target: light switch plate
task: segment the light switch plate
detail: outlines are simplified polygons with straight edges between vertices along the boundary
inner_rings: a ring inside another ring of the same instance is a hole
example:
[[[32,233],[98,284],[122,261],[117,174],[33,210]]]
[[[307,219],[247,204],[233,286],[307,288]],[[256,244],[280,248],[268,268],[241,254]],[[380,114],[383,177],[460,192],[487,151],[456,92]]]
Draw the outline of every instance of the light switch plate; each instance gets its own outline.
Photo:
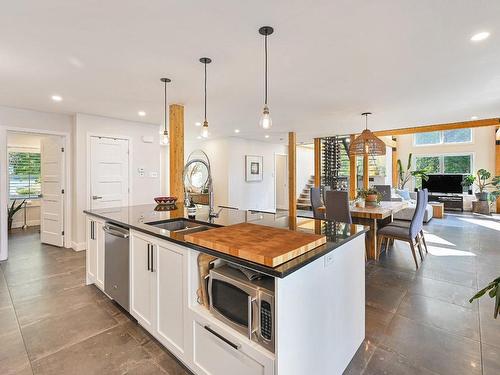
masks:
[[[330,254],[325,255],[324,262],[325,268],[332,265],[334,262],[334,254],[332,253],[328,253]]]

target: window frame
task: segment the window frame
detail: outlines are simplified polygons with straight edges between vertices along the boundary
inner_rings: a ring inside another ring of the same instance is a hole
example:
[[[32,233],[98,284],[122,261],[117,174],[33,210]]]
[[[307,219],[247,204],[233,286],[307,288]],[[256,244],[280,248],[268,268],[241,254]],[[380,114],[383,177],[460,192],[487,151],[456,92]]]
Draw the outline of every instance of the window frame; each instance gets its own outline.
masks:
[[[414,133],[412,138],[412,142],[414,147],[428,147],[448,145],[456,145],[473,144],[474,142],[474,133],[473,128],[461,128],[457,129],[452,129],[435,131],[425,132],[423,133],[429,133],[438,132],[439,134],[439,142],[437,143],[433,143],[419,144],[416,142],[416,138],[417,134],[422,134],[420,133]],[[469,141],[459,142],[444,142],[444,133],[445,131],[456,130],[461,130],[463,129],[467,129],[469,130],[471,135]]]
[[[417,159],[421,157],[439,157],[439,173],[428,173],[431,174],[461,174],[466,175],[474,173],[474,169],[475,153],[473,152],[455,152],[453,153],[425,154],[418,154],[414,155],[414,158],[412,162],[412,169],[415,170],[416,168]],[[470,156],[470,172],[462,173],[444,173],[444,156]]]
[[[40,154],[40,180],[41,178],[41,151],[39,148],[31,147],[9,146],[11,147],[7,147],[7,174],[8,180],[7,193],[8,199],[11,203],[14,200],[22,200],[26,199],[28,201],[33,201],[40,200],[42,196],[31,195],[31,193],[28,197],[24,196],[15,197],[11,195],[11,175],[9,171],[10,166],[9,159],[11,153],[25,153]]]

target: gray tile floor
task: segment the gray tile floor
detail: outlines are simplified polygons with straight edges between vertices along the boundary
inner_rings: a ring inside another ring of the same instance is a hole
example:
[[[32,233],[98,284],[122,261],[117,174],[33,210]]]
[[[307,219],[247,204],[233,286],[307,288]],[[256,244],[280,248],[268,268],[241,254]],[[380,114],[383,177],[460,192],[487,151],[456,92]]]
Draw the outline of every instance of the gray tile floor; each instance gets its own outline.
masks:
[[[419,271],[415,272],[413,260],[405,244],[399,242],[377,263],[368,263],[366,271],[366,338],[347,370],[347,374],[500,374],[500,321],[492,318],[492,302],[489,298],[471,304],[467,301],[475,291],[500,274],[500,221],[483,219],[468,215],[447,215],[445,220],[433,219],[425,228],[430,252]],[[0,374],[159,374],[182,375],[189,374],[157,342],[94,287],[84,285],[85,253],[40,245],[37,230],[15,231],[10,240],[10,258],[0,266]]]

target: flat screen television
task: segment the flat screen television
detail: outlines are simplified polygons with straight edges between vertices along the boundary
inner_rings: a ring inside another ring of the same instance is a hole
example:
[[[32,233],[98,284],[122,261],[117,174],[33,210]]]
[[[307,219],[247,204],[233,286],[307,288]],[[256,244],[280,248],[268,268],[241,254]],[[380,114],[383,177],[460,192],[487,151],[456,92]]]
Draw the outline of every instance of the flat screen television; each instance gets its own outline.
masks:
[[[430,178],[426,181],[422,180],[422,189],[427,188],[429,192],[438,193],[463,193],[463,185],[462,187],[463,175],[461,174],[431,174],[427,176]]]

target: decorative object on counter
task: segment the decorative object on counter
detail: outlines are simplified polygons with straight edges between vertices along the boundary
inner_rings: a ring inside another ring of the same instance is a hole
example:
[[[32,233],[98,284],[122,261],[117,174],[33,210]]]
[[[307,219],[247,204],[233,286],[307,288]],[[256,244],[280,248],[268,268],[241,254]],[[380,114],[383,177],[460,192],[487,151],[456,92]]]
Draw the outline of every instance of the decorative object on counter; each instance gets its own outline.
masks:
[[[189,204],[187,208],[187,212],[188,218],[193,219],[196,217],[196,206],[193,201],[192,199],[191,199]]]
[[[245,180],[248,182],[255,182],[263,180],[263,156],[246,155],[245,158],[246,169]]]
[[[474,176],[469,174],[469,175],[464,176],[464,178],[461,185],[468,189],[468,194],[471,195],[473,194],[472,186],[474,183],[476,179],[476,177]]]
[[[427,169],[416,170],[412,171],[411,169],[412,165],[412,152],[408,156],[408,160],[406,169],[403,169],[402,163],[400,159],[397,160],[398,180],[399,178],[398,185],[399,189],[404,190],[405,186],[410,180],[413,177],[419,177],[426,182],[429,178],[427,174],[428,173]]]
[[[358,199],[363,199],[365,202],[365,206],[368,207],[374,207],[378,206],[382,198],[382,196],[376,189],[372,187],[373,188],[363,189],[358,189],[357,198]]]
[[[498,196],[500,196],[500,176],[496,176],[491,179],[491,173],[484,169],[479,169],[477,172],[476,184],[479,190],[476,194],[476,198],[480,201],[495,201]]]
[[[214,250],[270,267],[275,267],[307,252],[325,243],[327,238],[323,235],[319,235],[249,223],[242,223],[234,225],[212,229],[202,232],[189,234],[184,237],[185,241]]]
[[[198,303],[202,305],[209,310],[210,307],[209,303],[208,288],[208,278],[210,269],[213,268],[213,263],[217,258],[208,254],[200,253],[197,259],[198,264],[199,282],[199,287],[197,293]]]
[[[259,33],[264,36],[265,52],[265,97],[263,111],[262,115],[259,122],[260,127],[264,129],[269,129],[272,125],[272,120],[270,116],[270,113],[268,105],[268,36],[274,32],[273,28],[269,26],[264,26],[259,29]]]
[[[157,205],[154,209],[154,211],[159,212],[173,211],[178,209],[177,205],[176,204],[172,204],[170,205]]]
[[[176,202],[178,198],[176,197],[169,197],[164,196],[160,197],[156,197],[154,198],[155,202],[159,205],[174,205]]]
[[[167,83],[171,83],[171,79],[167,78],[162,78],[160,79],[164,84],[164,127],[162,132],[161,133],[161,144],[166,145],[170,144],[169,143],[168,125],[167,124],[168,120],[167,103]]]
[[[484,288],[474,295],[469,301],[471,303],[476,299],[478,299],[485,295],[488,292],[489,297],[495,299],[494,304],[494,308],[493,315],[495,319],[497,318],[500,313],[500,276],[491,282]]]
[[[204,64],[204,120],[201,131],[201,136],[204,138],[208,138],[209,134],[208,122],[207,119],[207,64],[209,64],[213,61],[209,58],[207,57],[203,57],[199,59],[199,61]]]
[[[14,199],[8,210],[8,230],[10,231],[12,228],[13,220],[14,216],[24,205],[26,201],[26,199],[22,199],[24,200],[18,205],[16,205],[17,199]]]
[[[369,130],[367,125],[368,121],[368,116],[372,114],[371,112],[365,112],[360,115],[365,116],[365,128],[359,136],[354,139],[349,148],[349,157],[368,154],[368,155],[379,156],[386,154],[386,146],[384,142],[377,137]]]

